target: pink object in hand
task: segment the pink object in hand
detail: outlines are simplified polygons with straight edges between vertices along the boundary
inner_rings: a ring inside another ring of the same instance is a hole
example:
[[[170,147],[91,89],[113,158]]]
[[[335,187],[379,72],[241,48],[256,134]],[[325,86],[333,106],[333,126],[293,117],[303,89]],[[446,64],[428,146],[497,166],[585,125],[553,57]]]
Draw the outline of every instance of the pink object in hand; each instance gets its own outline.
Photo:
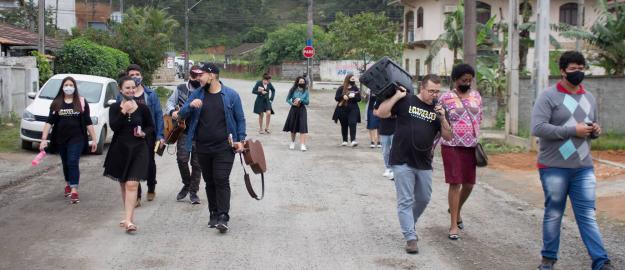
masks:
[[[31,163],[33,167],[34,166],[37,166],[46,155],[46,152],[44,151],[40,151],[40,153],[33,159]]]

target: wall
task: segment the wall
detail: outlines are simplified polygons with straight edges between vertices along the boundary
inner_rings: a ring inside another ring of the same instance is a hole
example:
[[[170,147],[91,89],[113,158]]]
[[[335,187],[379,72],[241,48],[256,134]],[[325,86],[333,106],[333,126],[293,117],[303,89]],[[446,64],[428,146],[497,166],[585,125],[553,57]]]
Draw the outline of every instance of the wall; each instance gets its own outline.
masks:
[[[283,62],[282,67],[281,75],[282,79],[291,80],[295,80],[296,77],[301,76],[306,72],[306,61],[300,61],[296,62]],[[321,79],[320,72],[320,61],[314,61],[311,67],[312,71],[313,80],[319,81]]]
[[[594,95],[597,101],[599,113],[599,121],[605,131],[612,131],[625,134],[625,106],[622,104],[625,99],[625,91],[623,91],[623,85],[625,85],[625,77],[616,77],[599,76],[595,77],[586,77],[583,83],[587,90]],[[519,112],[521,112],[519,116],[519,131],[530,131],[530,113],[533,106],[534,96],[534,92],[529,78],[520,79],[519,92]],[[560,78],[552,77],[549,81],[550,85],[555,84]]]
[[[358,77],[361,75],[360,69],[364,63],[362,60],[348,60],[332,61],[326,60],[328,61],[320,61],[320,77],[322,81],[335,82],[342,82],[347,74],[351,73]],[[373,63],[368,63],[369,68]]]
[[[23,111],[30,101],[26,95],[30,92],[37,91],[39,87],[38,82],[38,70],[36,66],[36,61],[35,57],[0,57],[0,115],[6,116],[11,112],[15,112],[21,117]]]

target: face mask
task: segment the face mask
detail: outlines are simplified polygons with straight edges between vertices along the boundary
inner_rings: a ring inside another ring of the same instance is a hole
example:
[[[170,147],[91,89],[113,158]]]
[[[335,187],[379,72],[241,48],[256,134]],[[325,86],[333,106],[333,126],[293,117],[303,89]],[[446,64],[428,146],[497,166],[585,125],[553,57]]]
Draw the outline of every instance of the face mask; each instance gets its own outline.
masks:
[[[301,83],[297,85],[301,88],[305,88],[306,84],[305,83]]]
[[[458,86],[458,90],[463,93],[465,93],[470,90],[471,85],[468,85],[462,84]]]
[[[138,77],[133,77],[133,79],[135,82],[136,86],[137,86],[141,85],[142,81],[142,78]]]
[[[198,88],[201,86],[200,82],[195,80],[191,80],[190,79],[189,84],[193,89]]]
[[[574,72],[567,72],[566,75],[566,80],[572,84],[576,86],[580,84],[583,80],[585,75],[584,72],[580,71],[576,71]]]
[[[350,81],[350,83],[349,81],[350,85],[354,86],[356,83],[355,81]]]
[[[68,95],[72,95],[75,91],[75,88],[74,87],[67,86],[63,87],[63,89],[64,93]]]

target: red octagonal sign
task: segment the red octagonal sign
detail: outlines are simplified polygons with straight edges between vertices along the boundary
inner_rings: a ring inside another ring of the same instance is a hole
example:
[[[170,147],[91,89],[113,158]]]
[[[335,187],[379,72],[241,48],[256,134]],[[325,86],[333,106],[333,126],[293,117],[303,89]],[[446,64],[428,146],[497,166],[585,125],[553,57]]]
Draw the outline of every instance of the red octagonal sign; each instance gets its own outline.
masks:
[[[306,58],[312,58],[315,54],[315,49],[311,46],[306,46],[303,50],[303,56]]]

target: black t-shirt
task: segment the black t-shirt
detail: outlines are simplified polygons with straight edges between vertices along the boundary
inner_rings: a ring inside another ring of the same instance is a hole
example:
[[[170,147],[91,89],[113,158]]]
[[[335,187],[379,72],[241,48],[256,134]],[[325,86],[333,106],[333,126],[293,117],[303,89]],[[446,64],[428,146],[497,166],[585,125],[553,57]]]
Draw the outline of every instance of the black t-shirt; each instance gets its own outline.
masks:
[[[134,97],[135,102],[139,104],[147,105],[145,99],[145,92],[143,93],[138,97]]]
[[[224,109],[224,105],[221,93],[213,94],[205,92],[197,129],[195,138],[196,142],[196,148],[198,153],[212,153],[222,151],[229,147],[227,129]]]
[[[415,95],[409,95],[396,103],[392,109],[392,114],[397,116],[397,124],[392,144],[393,144],[390,155],[390,165],[401,165],[406,164],[413,168],[421,170],[432,170],[431,166],[433,154],[432,150],[434,141],[440,133],[441,129],[441,124],[437,117],[434,109],[434,105],[429,105],[423,102]]]
[[[63,145],[80,143],[84,140],[84,136],[81,123],[82,119],[81,112],[74,110],[74,104],[72,103],[68,104],[63,102],[61,107],[58,113],[58,121],[53,127],[56,131],[56,145]]]
[[[380,124],[378,129],[378,133],[381,135],[388,136],[392,135],[395,133],[396,125],[396,115],[393,115],[389,118],[380,118]],[[383,101],[379,100],[380,99],[375,99],[374,102],[373,109],[377,110]]]

